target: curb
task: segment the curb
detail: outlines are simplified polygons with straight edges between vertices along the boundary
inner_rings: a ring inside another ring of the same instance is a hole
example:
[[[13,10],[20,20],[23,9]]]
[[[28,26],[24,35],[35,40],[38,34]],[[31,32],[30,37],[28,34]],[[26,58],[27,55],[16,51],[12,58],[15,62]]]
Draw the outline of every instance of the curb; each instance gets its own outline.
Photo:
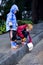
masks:
[[[43,37],[43,31],[41,32],[34,37],[32,39],[34,47]]]
[[[27,46],[25,45],[21,47],[15,51],[16,50],[12,50],[10,49],[8,53],[7,55],[6,53],[5,57],[4,55],[0,61],[0,65],[16,65],[21,59],[28,51]],[[43,35],[43,30],[41,33],[33,37],[32,38],[34,46],[42,39]]]

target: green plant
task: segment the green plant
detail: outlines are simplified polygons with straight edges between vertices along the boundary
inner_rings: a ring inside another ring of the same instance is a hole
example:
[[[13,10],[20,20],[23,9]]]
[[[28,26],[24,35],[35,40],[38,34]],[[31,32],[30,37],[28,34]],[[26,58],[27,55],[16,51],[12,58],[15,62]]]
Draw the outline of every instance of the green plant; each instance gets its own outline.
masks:
[[[18,25],[29,24],[33,24],[31,20],[18,20]]]
[[[0,34],[2,34],[6,32],[6,22],[2,20],[0,20]],[[29,23],[33,24],[31,20],[18,20],[18,25],[20,25],[29,24]]]
[[[0,34],[5,33],[6,32],[6,28],[5,21],[2,20],[0,23]]]

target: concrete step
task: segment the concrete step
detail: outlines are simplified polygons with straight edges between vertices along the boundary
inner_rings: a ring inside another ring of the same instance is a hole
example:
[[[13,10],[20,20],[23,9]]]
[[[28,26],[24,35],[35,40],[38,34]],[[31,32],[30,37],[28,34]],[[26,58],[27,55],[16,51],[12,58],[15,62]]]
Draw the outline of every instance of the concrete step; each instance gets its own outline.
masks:
[[[0,35],[0,65],[14,65],[12,64],[16,65],[19,61],[19,59],[20,61],[22,57],[23,59],[23,57],[28,51],[28,49],[26,45],[22,46],[19,46],[21,47],[16,50],[12,50],[10,49],[10,45],[9,34],[7,33],[8,34]],[[33,41],[34,47],[43,37],[43,23],[38,23],[40,24],[37,24],[33,26],[33,29],[30,33]]]
[[[21,59],[22,57],[23,59],[23,57],[28,51],[28,49],[26,45],[22,46],[16,50],[13,50],[9,49],[9,50],[5,55],[4,52],[0,60],[0,65],[14,65],[12,64],[16,65]],[[40,33],[32,37],[34,46],[43,38],[43,32]]]
[[[31,52],[32,53],[27,53],[18,63],[17,65],[43,65],[43,38],[33,49]]]

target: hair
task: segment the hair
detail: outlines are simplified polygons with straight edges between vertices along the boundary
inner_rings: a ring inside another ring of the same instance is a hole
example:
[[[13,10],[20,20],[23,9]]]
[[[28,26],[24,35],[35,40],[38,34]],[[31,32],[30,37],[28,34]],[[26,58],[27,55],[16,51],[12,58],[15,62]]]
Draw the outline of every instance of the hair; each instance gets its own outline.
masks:
[[[32,24],[28,24],[28,27],[31,31],[33,27],[33,25]]]

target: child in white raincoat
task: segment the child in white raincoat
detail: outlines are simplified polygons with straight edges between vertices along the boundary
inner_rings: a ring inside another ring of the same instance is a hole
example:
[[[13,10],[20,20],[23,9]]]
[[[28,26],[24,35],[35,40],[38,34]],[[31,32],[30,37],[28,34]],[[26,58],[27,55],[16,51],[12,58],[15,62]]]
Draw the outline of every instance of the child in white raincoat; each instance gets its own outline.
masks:
[[[18,10],[19,12],[18,6],[14,4],[11,8],[9,13],[7,14],[6,27],[6,31],[9,31],[10,37],[11,48],[12,48],[16,49],[18,46],[15,40],[16,40],[16,33],[18,25],[17,22],[15,13],[16,14]]]

